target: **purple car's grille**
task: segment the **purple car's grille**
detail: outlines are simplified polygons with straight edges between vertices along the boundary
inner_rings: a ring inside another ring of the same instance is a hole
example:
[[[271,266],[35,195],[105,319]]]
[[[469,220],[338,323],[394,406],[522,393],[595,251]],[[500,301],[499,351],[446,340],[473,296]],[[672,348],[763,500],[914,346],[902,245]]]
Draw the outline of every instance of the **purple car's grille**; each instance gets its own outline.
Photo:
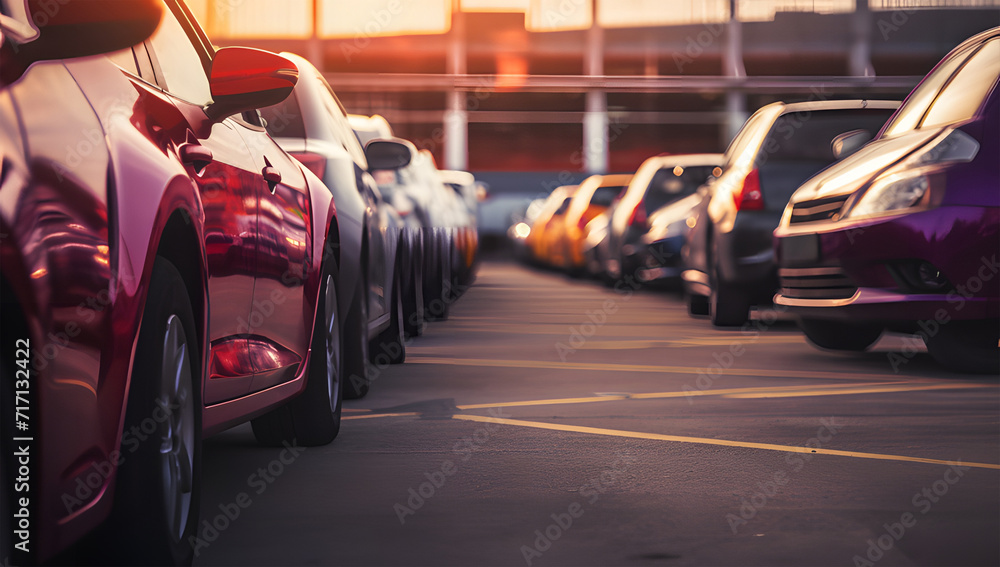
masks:
[[[839,267],[821,267],[819,268],[793,269],[780,269],[779,274],[782,295],[789,298],[806,299],[846,299],[851,297],[857,292],[857,286],[843,272]]]
[[[791,224],[796,224],[821,221],[835,219],[839,214],[850,195],[845,195],[794,204],[790,221]]]

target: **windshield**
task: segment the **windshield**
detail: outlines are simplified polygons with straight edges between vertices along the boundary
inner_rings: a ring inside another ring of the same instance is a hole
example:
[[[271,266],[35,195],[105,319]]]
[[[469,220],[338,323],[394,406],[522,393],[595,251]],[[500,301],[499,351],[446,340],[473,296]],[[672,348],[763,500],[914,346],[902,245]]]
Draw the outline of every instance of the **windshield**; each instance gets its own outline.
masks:
[[[885,131],[883,137],[895,136],[919,128],[952,124],[971,119],[982,105],[983,100],[990,92],[1000,73],[1000,39],[993,39],[977,50],[977,46],[971,46],[944,61],[913,91]]]

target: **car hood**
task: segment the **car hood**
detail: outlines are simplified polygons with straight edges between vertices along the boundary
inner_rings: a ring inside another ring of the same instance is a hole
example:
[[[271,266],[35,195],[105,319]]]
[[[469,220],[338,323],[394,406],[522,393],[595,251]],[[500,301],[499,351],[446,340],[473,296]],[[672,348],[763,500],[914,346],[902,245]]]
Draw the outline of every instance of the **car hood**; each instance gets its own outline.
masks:
[[[911,132],[890,138],[876,140],[866,145],[855,153],[825,169],[802,184],[795,192],[790,200],[792,204],[811,201],[853,193],[882,172],[904,159],[936,137],[942,132],[943,128],[930,128]]]

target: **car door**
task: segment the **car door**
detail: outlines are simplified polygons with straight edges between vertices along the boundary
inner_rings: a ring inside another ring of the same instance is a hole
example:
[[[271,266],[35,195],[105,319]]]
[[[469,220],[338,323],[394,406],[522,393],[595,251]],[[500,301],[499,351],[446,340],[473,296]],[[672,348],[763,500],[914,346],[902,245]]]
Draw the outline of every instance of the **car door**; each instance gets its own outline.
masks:
[[[204,235],[208,270],[209,319],[209,343],[208,375],[204,388],[204,403],[208,405],[240,397],[249,391],[254,372],[249,346],[254,324],[251,309],[257,265],[257,190],[259,171],[234,119],[210,120],[203,109],[212,98],[207,73],[211,55],[194,34],[183,12],[169,0],[159,29],[147,42],[133,48],[142,78],[162,88],[161,94],[149,85],[138,85],[148,91],[151,99],[164,98],[169,102],[157,113],[151,108],[152,119],[160,123],[153,128],[160,130],[166,145],[176,151],[200,192],[205,215]]]
[[[312,260],[311,203],[305,178],[297,163],[276,144],[263,127],[258,113],[251,112],[237,120],[237,130],[246,141],[255,164],[254,181],[257,207],[257,256],[255,285],[250,313],[251,329],[248,345],[255,369],[251,392],[259,391],[293,379],[307,355],[312,331],[315,301],[307,301],[304,287]]]

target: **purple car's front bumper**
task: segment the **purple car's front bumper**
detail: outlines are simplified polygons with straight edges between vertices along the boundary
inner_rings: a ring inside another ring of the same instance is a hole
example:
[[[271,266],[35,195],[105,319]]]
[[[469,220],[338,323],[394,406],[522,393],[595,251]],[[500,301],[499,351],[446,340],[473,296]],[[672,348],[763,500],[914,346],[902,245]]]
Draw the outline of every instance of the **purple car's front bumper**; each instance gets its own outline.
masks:
[[[781,288],[775,299],[776,304],[806,318],[884,322],[888,325],[926,320],[975,320],[1000,318],[1000,208],[950,206],[895,215],[837,222],[783,226],[775,232],[775,250],[780,268]],[[947,281],[937,289],[922,283],[918,272],[922,267],[925,273],[936,268]]]

